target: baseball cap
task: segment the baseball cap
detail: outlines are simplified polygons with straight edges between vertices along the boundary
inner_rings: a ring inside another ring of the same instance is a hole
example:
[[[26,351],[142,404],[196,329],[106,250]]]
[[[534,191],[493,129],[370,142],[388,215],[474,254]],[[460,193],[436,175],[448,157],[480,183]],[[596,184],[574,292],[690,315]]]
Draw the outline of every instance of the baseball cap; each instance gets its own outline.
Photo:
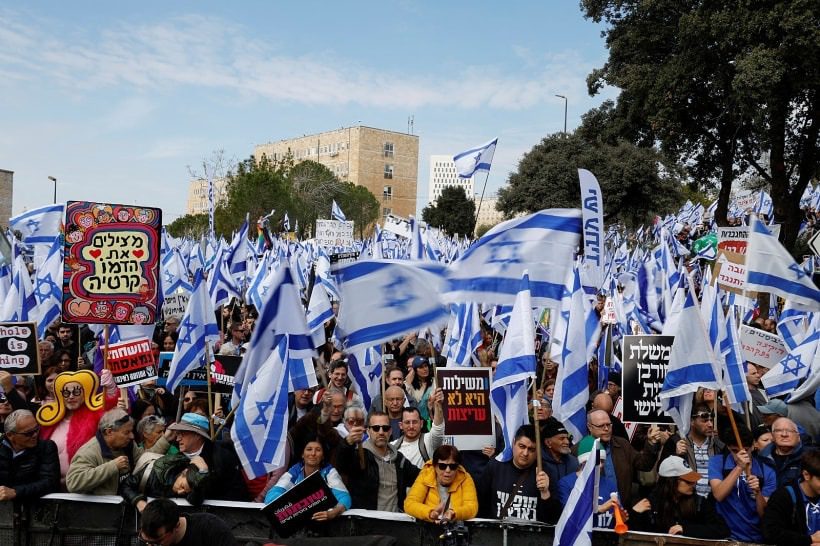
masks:
[[[415,370],[416,369],[424,365],[428,365],[429,367],[429,359],[423,356],[415,356],[412,362],[412,366]]]
[[[760,412],[764,414],[776,414],[784,416],[788,416],[788,411],[787,406],[785,402],[779,399],[771,399],[767,404],[758,406],[757,407]]]
[[[567,430],[558,420],[553,417],[549,417],[551,418],[546,419],[544,425],[542,429],[542,436],[545,438],[551,438],[559,434],[569,434]]]
[[[168,429],[176,431],[185,431],[197,433],[209,440],[211,439],[210,434],[210,428],[208,420],[206,417],[195,413],[185,413],[179,421],[168,426]]]
[[[668,456],[660,465],[658,471],[659,476],[664,477],[678,477],[693,482],[701,479],[701,475],[695,471],[686,466],[683,459],[677,456]]]

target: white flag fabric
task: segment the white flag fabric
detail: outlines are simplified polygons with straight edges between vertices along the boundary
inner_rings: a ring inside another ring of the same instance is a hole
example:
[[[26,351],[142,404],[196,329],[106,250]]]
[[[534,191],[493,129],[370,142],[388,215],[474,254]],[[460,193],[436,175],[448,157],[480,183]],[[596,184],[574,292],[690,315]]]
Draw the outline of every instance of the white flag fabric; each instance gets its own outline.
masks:
[[[453,158],[457,172],[460,178],[469,178],[479,171],[484,171],[489,173],[498,139],[496,138],[480,146],[465,151],[455,155]]]
[[[581,230],[581,211],[577,209],[547,209],[523,217],[510,220],[495,226],[447,268],[448,287],[444,300],[453,303],[479,302],[502,305],[512,305],[518,293],[522,276],[525,269],[529,272],[531,299],[535,307],[559,308],[564,290],[564,284],[573,262],[573,257],[580,242]]]
[[[36,272],[33,290],[34,304],[29,317],[37,322],[38,338],[43,338],[49,325],[61,315],[62,303],[63,247],[61,238],[57,237],[52,243],[45,261]]]
[[[313,341],[314,347],[321,347],[325,342],[325,332],[324,323],[334,317],[332,306],[324,286],[320,283],[315,283],[310,298],[306,319]]]
[[[763,375],[761,379],[768,396],[775,397],[790,393],[796,389],[800,381],[808,376],[810,372],[818,372],[814,362],[818,359],[818,348],[820,348],[820,318],[815,318],[810,328],[810,333],[776,365]],[[808,388],[804,388],[798,394],[800,398],[805,397]]]
[[[334,220],[342,221],[346,221],[346,217],[342,210],[334,200],[332,202],[332,208],[331,215]]]
[[[64,204],[55,204],[41,207],[25,212],[9,219],[9,225],[12,230],[20,231],[22,241],[27,244],[43,244],[50,245],[61,232],[61,228],[64,216]]]
[[[590,171],[583,169],[578,169],[581,193],[581,203],[583,219],[584,247],[584,274],[582,278],[586,294],[594,294],[604,286],[604,264],[605,260],[603,196],[597,179]]]
[[[599,460],[600,454],[599,440],[594,440],[590,457],[581,472],[574,485],[563,511],[555,528],[553,546],[591,546],[592,542],[591,537],[594,511],[597,498],[597,484],[599,477]]]

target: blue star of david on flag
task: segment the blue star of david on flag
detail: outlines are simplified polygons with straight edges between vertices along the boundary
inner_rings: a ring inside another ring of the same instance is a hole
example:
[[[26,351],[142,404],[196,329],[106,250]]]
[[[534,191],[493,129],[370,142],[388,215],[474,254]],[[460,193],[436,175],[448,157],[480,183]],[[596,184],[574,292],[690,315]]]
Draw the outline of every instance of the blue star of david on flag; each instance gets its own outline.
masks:
[[[790,373],[796,377],[799,377],[800,371],[806,367],[802,362],[801,357],[790,352],[782,361],[783,373]],[[790,367],[790,362],[794,362],[794,366]]]
[[[796,279],[799,280],[804,277],[808,276],[804,270],[797,263],[793,263],[787,268],[792,271],[796,274]]]
[[[37,297],[38,303],[44,303],[50,296],[60,300],[61,294],[61,288],[54,282],[50,273],[42,277],[38,277],[36,280],[35,296]]]
[[[521,262],[521,256],[518,247],[519,243],[514,241],[506,241],[502,240],[492,242],[487,245],[491,250],[491,256],[487,263],[500,264],[502,271],[513,265]]]
[[[37,233],[35,232],[39,229],[40,223],[39,221],[34,219],[30,219],[26,224],[32,234]]]
[[[386,307],[395,308],[399,311],[405,311],[417,298],[406,288],[410,280],[401,275],[397,275],[389,282],[381,288],[386,292],[385,301]]]
[[[196,329],[200,326],[191,322],[184,322],[181,326],[185,331],[185,335],[179,337],[179,342],[186,344],[193,344],[191,337],[196,331]]]
[[[273,404],[273,398],[272,400],[261,402],[255,402],[257,408],[258,414],[256,418],[252,424],[257,425],[267,426],[268,422],[268,419],[265,414],[266,414]]]

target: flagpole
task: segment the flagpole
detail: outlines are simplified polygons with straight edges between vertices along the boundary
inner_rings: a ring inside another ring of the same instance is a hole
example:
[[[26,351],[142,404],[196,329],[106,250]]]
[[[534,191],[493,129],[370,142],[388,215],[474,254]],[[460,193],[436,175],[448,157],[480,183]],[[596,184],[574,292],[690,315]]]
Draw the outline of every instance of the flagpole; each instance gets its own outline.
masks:
[[[207,392],[209,420],[209,427],[212,441],[215,436],[213,421],[213,405],[211,381],[210,362],[210,344],[207,340],[205,343],[205,366],[206,372]]]
[[[471,236],[475,238],[475,231],[477,226],[476,226],[479,214],[483,200],[489,175],[489,168],[486,173],[484,184],[482,190],[481,196],[477,207],[476,208],[476,214],[474,220]]]
[[[537,381],[534,377],[532,384],[533,404],[533,415],[535,426],[536,462],[537,474],[539,474],[542,470],[541,445],[540,420],[539,417],[540,402],[536,393]]]
[[[224,422],[220,424],[220,425],[216,430],[213,437],[211,438],[214,438],[219,435],[219,434],[227,423],[233,416],[240,404],[236,404],[238,405],[233,408],[232,408],[228,415],[225,417]]]

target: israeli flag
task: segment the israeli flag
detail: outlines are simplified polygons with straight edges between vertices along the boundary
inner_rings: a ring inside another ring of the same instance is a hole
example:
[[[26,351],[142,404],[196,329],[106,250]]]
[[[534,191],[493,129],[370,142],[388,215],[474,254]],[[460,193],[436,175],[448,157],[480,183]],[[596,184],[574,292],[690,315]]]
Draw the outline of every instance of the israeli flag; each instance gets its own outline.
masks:
[[[247,261],[251,253],[248,245],[249,241],[248,239],[249,225],[247,217],[239,230],[235,235],[227,251],[223,256],[228,265],[228,270],[235,286],[244,289],[247,271]]]
[[[327,293],[324,287],[321,283],[315,283],[311,295],[307,312],[307,323],[315,347],[321,347],[326,341],[324,323],[328,321],[334,317],[332,307]]]
[[[318,256],[315,265],[315,282],[322,284],[331,298],[335,301],[339,301],[341,297],[336,282],[331,273],[331,266],[329,257],[325,250],[320,247],[318,251]]]
[[[64,204],[55,204],[41,207],[25,212],[9,219],[9,226],[12,231],[20,231],[22,240],[25,244],[42,244],[51,245],[55,237],[60,236],[64,215]]]
[[[425,259],[425,245],[423,241],[420,223],[412,216],[410,217],[411,231],[412,235],[410,240],[409,253],[409,259],[413,261],[421,261]]]
[[[808,331],[808,327],[814,319],[814,313],[808,313],[795,307],[791,301],[787,300],[784,306],[777,324],[777,331],[783,340],[787,348],[791,350],[797,347],[807,335]]]
[[[735,319],[735,312],[734,307],[730,306],[726,317],[725,328],[725,337],[721,340],[720,349],[724,367],[723,369],[724,383],[730,396],[730,400],[733,405],[752,400],[745,376],[745,367],[740,345],[739,336]]]
[[[271,351],[278,346],[285,335],[289,336],[286,352],[281,358],[291,365],[298,361],[303,363],[315,355],[315,352],[296,283],[290,267],[284,265],[277,270],[272,282],[270,293],[260,309],[259,314],[249,347],[235,376],[233,404],[237,404],[245,394],[250,382],[261,370],[272,356]],[[315,386],[315,375],[310,380],[311,370],[306,369],[297,371],[292,368],[285,385],[291,384],[291,376],[306,377],[309,386]],[[293,382],[294,388],[308,388],[299,386]]]
[[[447,268],[448,285],[444,300],[453,303],[474,301],[502,305],[513,305],[519,290],[521,278],[525,269],[529,271],[531,298],[536,307],[558,308],[563,296],[564,284],[573,262],[575,252],[580,242],[581,228],[581,211],[577,209],[546,209],[533,214],[501,223],[493,228]]]
[[[288,232],[290,231],[290,222],[289,217],[287,211],[284,213],[283,224],[283,231]]]
[[[29,310],[34,308],[32,280],[22,255],[18,254],[15,258],[12,269],[12,278],[11,285],[6,295],[3,305],[3,320],[10,322],[25,322],[29,321]]]
[[[210,273],[207,282],[207,289],[213,308],[218,308],[229,303],[232,297],[241,298],[241,294],[238,287],[235,284],[227,262],[224,258],[226,252],[221,249],[214,262],[214,266]]]
[[[661,409],[674,420],[681,431],[681,435],[686,435],[689,430],[693,394],[701,387],[716,390],[722,388],[714,372],[715,357],[691,287],[687,292],[683,308],[673,330],[669,332],[664,331],[664,335],[675,335],[669,358],[668,368],[660,394]]]
[[[357,392],[361,397],[366,413],[372,409],[372,402],[380,393],[383,368],[381,349],[381,345],[372,347],[348,354],[348,358],[349,374]]]
[[[574,267],[569,276],[555,331],[558,343],[553,345],[552,359],[558,363],[555,391],[552,404],[555,418],[562,422],[574,438],[581,438],[587,434],[586,415],[586,405],[589,396],[587,346],[584,306],[584,295],[578,267]]]
[[[60,237],[56,237],[43,264],[37,269],[33,291],[35,303],[30,316],[37,322],[38,338],[42,339],[45,335],[47,327],[61,315],[62,300],[63,260],[63,245]]]
[[[595,439],[593,444],[589,459],[583,468],[573,487],[564,509],[555,528],[553,546],[592,546],[591,536],[593,523],[593,514],[596,509],[598,484],[600,471],[600,449],[599,440]]]
[[[479,171],[484,171],[489,173],[491,166],[498,139],[498,137],[482,145],[457,154],[453,158],[459,178],[469,178]]]
[[[478,307],[476,303],[454,305],[454,312],[451,326],[448,330],[448,339],[446,356],[448,361],[448,365],[461,366],[473,366],[479,364],[474,352],[482,345],[482,335]]]
[[[215,321],[215,313],[206,290],[206,285],[200,272],[195,279],[192,293],[182,320],[179,327],[179,336],[169,370],[166,387],[169,392],[173,392],[179,384],[185,374],[194,369],[209,365],[206,361],[205,343],[216,341],[219,337],[219,329]]]
[[[528,273],[524,271],[520,284],[520,289],[515,301],[509,327],[499,354],[499,362],[493,378],[490,395],[494,415],[502,425],[504,440],[504,449],[496,458],[501,461],[508,461],[512,456],[512,447],[515,433],[520,426],[529,423],[527,406],[528,392],[528,381],[535,378],[536,369],[534,320],[530,295]]]
[[[340,221],[346,221],[346,216],[338,205],[334,199],[332,202],[332,212],[331,210],[332,219]]]
[[[440,264],[426,263],[422,266],[399,261],[359,261],[339,267],[335,272],[338,281],[342,304],[339,312],[337,330],[343,335],[346,351],[352,353],[413,331],[417,331],[425,326],[438,323],[448,316],[448,312],[437,296],[444,284],[443,268]]]
[[[746,258],[746,291],[768,292],[802,305],[807,310],[816,311],[820,310],[820,292],[803,269],[794,260],[790,254],[769,231],[764,224],[752,216],[751,220]]]
[[[818,372],[814,363],[818,358],[818,347],[820,343],[820,320],[816,317],[811,326],[810,332],[796,348],[792,350],[776,365],[760,378],[769,397],[775,397],[790,393],[796,389],[801,380],[807,377],[810,371]],[[807,389],[802,389],[801,394]]]
[[[194,289],[188,278],[188,273],[183,263],[180,252],[177,248],[172,248],[161,258],[162,291],[165,299],[180,290],[189,293]]]

